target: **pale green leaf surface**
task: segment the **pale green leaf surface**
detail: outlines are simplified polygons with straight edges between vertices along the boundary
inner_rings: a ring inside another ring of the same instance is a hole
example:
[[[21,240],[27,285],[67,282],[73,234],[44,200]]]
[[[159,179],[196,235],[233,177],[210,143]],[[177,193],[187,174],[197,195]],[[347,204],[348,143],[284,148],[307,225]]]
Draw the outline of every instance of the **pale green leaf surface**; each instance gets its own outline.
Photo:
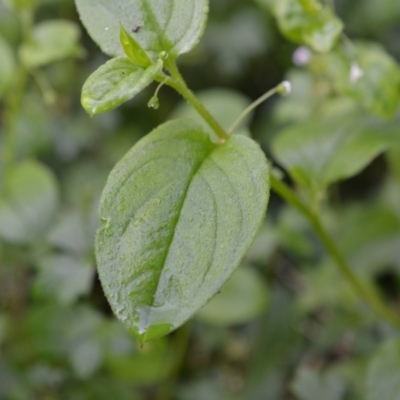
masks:
[[[23,64],[29,68],[34,68],[49,64],[67,58],[74,58],[83,56],[83,49],[79,46],[80,31],[78,25],[68,20],[54,20],[40,23],[33,28],[31,40],[20,47],[20,57]]]
[[[322,118],[297,124],[280,132],[274,140],[272,146],[273,152],[279,161],[286,168],[297,183],[303,186],[308,190],[313,193],[326,189],[328,185],[336,181],[350,177],[357,173],[374,159],[378,155],[387,148],[400,140],[396,123],[388,124],[364,114],[346,115],[339,114],[328,118]]]
[[[151,83],[153,82],[162,69],[163,65],[160,60],[146,69],[135,66],[127,57],[118,57],[108,61],[103,65],[88,78],[83,87],[81,101],[84,108],[90,114],[94,114],[109,111],[117,107],[123,103],[131,99]]]
[[[278,25],[282,33],[289,39],[295,42],[306,44],[316,51],[321,52],[328,52],[334,47],[343,29],[343,24],[339,18],[327,7],[321,5],[309,10],[305,6],[303,1],[299,0],[276,0],[273,7],[273,11],[277,19]]]
[[[124,54],[119,39],[120,22],[128,30],[132,30],[135,39],[151,56],[155,61],[161,51],[165,51],[173,58],[192,49],[198,42],[205,28],[208,12],[208,0],[113,0],[75,0],[82,21],[92,38],[100,47],[103,52],[111,56],[119,56]]]
[[[15,59],[14,55],[10,46],[0,35],[0,98],[8,88],[12,80],[16,66]]]
[[[400,400],[400,339],[394,339],[382,345],[378,352],[373,357],[368,368],[366,380],[366,387],[365,400]]]
[[[191,120],[175,120],[161,126],[136,144],[116,166],[110,175],[101,200],[100,213],[102,224],[96,239],[96,251],[99,273],[104,290],[115,313],[141,341],[163,336],[179,326],[189,318],[211,298],[229,277],[237,266],[252,242],[263,220],[269,195],[268,168],[264,154],[254,142],[243,136],[231,136],[224,145],[215,145],[201,126]]]
[[[203,321],[214,325],[227,326],[244,323],[250,321],[265,311],[268,301],[268,289],[264,282],[262,277],[253,269],[249,267],[241,267],[236,270],[229,279],[218,294],[204,307],[198,312],[197,317]]]
[[[58,189],[56,181],[51,172],[44,166],[36,162],[30,161],[26,161],[8,172],[4,187],[0,197],[0,236],[6,241],[19,244],[28,243],[38,239],[38,236],[44,233],[53,218],[58,205]]]

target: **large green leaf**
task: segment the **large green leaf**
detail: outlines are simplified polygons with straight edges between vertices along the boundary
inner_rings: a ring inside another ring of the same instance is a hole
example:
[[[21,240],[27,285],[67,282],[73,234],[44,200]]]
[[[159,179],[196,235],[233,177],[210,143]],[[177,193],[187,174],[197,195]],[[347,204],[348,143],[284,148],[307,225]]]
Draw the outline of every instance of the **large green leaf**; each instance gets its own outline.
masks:
[[[269,195],[268,169],[265,157],[258,145],[248,138],[236,135],[229,138],[223,146],[213,143],[201,126],[191,120],[175,120],[161,126],[139,142],[116,166],[110,176],[102,197],[100,211],[102,226],[97,233],[96,250],[99,274],[104,290],[115,313],[142,342],[165,335],[187,320],[215,294],[237,266],[252,242],[263,219]]]
[[[160,59],[154,64],[145,69],[139,67],[135,65],[126,57],[118,57],[108,61],[103,65],[88,78],[83,87],[81,101],[84,108],[90,114],[94,114],[108,111],[117,107],[126,101],[132,98],[152,82],[153,82],[162,69],[163,65]]]
[[[278,134],[273,143],[273,152],[281,164],[287,168],[293,179],[313,193],[325,190],[333,182],[350,177],[358,172],[375,158],[379,154],[391,145],[399,141],[398,128],[395,123],[386,123],[370,116],[356,113],[348,115],[339,113],[326,118],[321,118],[297,124],[282,131]]]
[[[51,172],[44,166],[36,162],[29,161],[20,164],[7,172],[6,179],[4,183],[3,190],[0,195],[0,237],[9,242],[16,243],[27,243],[38,239],[39,235],[43,234],[54,216],[58,203],[58,189],[56,181]]]
[[[372,359],[369,366],[367,374],[365,400],[400,400],[400,340],[396,339],[387,342],[382,346]]]
[[[20,57],[24,65],[30,68],[34,68],[67,58],[82,57],[83,51],[79,44],[80,31],[78,26],[73,22],[65,20],[55,20],[43,22],[34,27],[30,41],[23,44],[20,49]]]
[[[291,0],[276,0],[273,9],[280,29],[287,38],[298,43],[303,43],[308,45],[315,50],[321,52],[328,52],[333,48],[341,34],[343,27],[343,23],[334,14],[329,7],[323,6],[317,1]]]
[[[136,40],[155,60],[161,51],[165,51],[173,58],[192,49],[198,42],[204,30],[208,12],[208,0],[112,0],[75,0],[82,21],[94,41],[99,45],[103,52],[111,56],[123,55],[122,47],[119,40],[120,24],[132,32]]]

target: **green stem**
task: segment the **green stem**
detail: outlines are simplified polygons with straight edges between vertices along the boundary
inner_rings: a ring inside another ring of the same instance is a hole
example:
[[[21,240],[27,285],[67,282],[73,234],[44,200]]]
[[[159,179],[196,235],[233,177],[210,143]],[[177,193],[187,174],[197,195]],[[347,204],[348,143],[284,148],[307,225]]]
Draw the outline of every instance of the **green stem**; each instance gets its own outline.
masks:
[[[282,82],[274,88],[270,90],[254,102],[244,110],[228,130],[228,135],[232,134],[249,114],[260,105],[276,93],[285,94],[290,90],[287,86],[289,84],[286,82]]]
[[[372,291],[362,283],[354,273],[328,233],[322,225],[319,219],[296,195],[286,184],[273,176],[271,176],[271,188],[287,202],[300,211],[309,221],[315,230],[326,249],[335,261],[341,272],[354,289],[370,306],[375,312],[378,315],[389,322],[398,329],[400,329],[400,317],[386,306],[375,292]]]
[[[171,75],[171,79],[167,79],[164,84],[166,84],[174,89],[184,97],[197,111],[214,131],[221,140],[221,143],[223,143],[230,137],[227,133],[197,98],[191,90],[187,86],[179,71],[176,66],[175,62],[170,60],[166,60],[165,65]]]

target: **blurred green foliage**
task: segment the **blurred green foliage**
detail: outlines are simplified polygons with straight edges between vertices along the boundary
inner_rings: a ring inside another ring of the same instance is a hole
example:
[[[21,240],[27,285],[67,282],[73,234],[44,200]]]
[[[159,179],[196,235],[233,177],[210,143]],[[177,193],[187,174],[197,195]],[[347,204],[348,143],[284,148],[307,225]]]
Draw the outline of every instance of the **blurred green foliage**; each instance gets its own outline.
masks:
[[[96,275],[93,242],[98,223],[97,212],[99,197],[112,166],[147,132],[170,117],[195,114],[168,88],[161,89],[159,111],[146,107],[155,86],[116,110],[90,119],[80,105],[80,91],[87,77],[106,60],[81,27],[73,0],[9,0],[0,2],[0,144],[1,148],[0,241],[0,400],[60,399],[83,400],[127,399],[228,400],[396,400],[400,398],[400,351],[398,331],[374,316],[344,280],[303,217],[273,196],[267,219],[238,272],[195,319],[169,337],[140,346],[112,315]],[[182,57],[180,67],[189,84],[226,128],[244,107],[284,78],[292,81],[293,95],[267,102],[241,128],[259,142],[277,167],[321,217],[358,276],[400,315],[400,8],[396,1],[342,0],[321,2],[300,0],[212,0],[206,35],[195,50]]]

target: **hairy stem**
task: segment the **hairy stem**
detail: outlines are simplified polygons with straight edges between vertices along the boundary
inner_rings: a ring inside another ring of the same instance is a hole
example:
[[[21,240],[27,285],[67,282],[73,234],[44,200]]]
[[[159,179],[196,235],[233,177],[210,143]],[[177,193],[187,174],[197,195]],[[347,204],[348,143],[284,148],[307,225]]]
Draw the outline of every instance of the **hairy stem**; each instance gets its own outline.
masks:
[[[171,79],[166,80],[165,83],[166,84],[174,89],[184,97],[197,111],[214,131],[223,143],[227,140],[229,136],[228,134],[197,98],[191,90],[187,86],[179,71],[176,66],[175,61],[166,60],[165,65],[171,75]]]
[[[375,312],[378,315],[390,323],[398,329],[400,329],[400,317],[386,306],[375,292],[372,291],[362,283],[354,273],[330,236],[321,223],[319,219],[298,197],[286,184],[273,176],[271,176],[271,188],[287,202],[302,213],[308,220],[313,227],[328,252],[335,261],[340,270],[349,283],[353,288]]]

